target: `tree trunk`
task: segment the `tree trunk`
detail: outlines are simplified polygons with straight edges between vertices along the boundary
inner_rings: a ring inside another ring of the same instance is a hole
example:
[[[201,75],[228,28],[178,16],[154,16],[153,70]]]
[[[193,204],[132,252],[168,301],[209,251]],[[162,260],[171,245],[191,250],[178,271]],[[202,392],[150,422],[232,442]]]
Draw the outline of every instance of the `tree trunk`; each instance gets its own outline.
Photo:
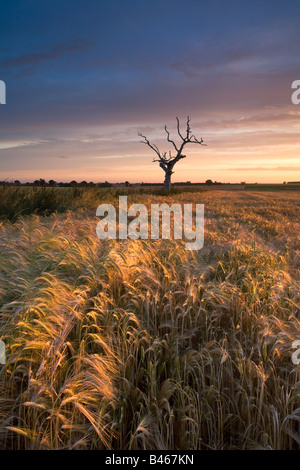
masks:
[[[171,188],[171,179],[172,171],[169,170],[165,172],[164,189],[169,192]]]

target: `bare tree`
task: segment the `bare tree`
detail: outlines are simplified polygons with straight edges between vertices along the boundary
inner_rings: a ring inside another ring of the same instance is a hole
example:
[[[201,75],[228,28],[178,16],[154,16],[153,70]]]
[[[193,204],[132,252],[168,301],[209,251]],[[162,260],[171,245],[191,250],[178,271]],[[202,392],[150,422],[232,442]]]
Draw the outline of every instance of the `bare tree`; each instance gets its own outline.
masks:
[[[180,160],[186,157],[182,152],[186,144],[194,143],[200,145],[204,145],[202,137],[199,141],[194,135],[191,134],[190,123],[190,119],[188,115],[187,119],[186,130],[186,134],[187,135],[183,136],[180,130],[180,125],[178,117],[176,117],[177,123],[177,131],[181,141],[180,145],[177,145],[174,141],[170,139],[170,135],[166,125],[165,126],[165,130],[167,134],[167,142],[171,142],[176,152],[176,156],[172,155],[171,151],[167,152],[160,152],[158,148],[155,144],[151,144],[147,138],[147,137],[140,133],[137,134],[145,140],[141,142],[147,145],[157,154],[158,158],[153,160],[153,162],[159,162],[159,166],[164,170],[165,174],[164,187],[166,191],[169,191],[171,187],[171,177],[174,172],[173,169],[174,165]]]

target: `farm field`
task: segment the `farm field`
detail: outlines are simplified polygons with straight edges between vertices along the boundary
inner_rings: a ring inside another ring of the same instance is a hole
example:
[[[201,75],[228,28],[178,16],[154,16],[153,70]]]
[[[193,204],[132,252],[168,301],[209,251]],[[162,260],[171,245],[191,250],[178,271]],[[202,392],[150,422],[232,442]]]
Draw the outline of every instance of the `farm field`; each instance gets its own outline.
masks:
[[[47,192],[15,196],[23,188],[3,188],[0,230],[0,339],[6,343],[7,364],[0,366],[0,449],[252,449],[300,449],[300,366],[292,362],[292,342],[300,339],[300,199],[298,191],[226,191],[180,192],[167,196],[128,192],[128,203],[197,203],[205,205],[205,240],[203,249],[194,252],[186,251],[183,242],[171,240],[143,241],[99,241],[96,235],[96,206],[104,201],[117,204],[118,192],[54,188]]]

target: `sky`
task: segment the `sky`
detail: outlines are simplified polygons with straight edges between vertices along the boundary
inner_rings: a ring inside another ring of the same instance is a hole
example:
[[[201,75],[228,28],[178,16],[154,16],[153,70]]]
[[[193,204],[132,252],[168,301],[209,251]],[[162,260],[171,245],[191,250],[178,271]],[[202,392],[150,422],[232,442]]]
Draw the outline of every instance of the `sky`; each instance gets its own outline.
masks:
[[[6,83],[6,104],[0,104],[0,180],[32,181],[38,178],[58,181],[163,182],[164,174],[158,164],[152,161],[155,155],[151,149],[142,143],[137,134],[141,132],[163,152],[172,149],[166,140],[165,123],[172,138],[177,139],[176,115],[184,132],[188,115],[194,136],[203,139],[207,146],[189,145],[185,149],[186,158],[175,165],[173,181],[201,182],[209,179],[226,182],[280,183],[284,181],[300,181],[300,106],[292,103],[292,82],[300,79],[300,2],[292,0],[135,0],[0,0],[0,79]]]

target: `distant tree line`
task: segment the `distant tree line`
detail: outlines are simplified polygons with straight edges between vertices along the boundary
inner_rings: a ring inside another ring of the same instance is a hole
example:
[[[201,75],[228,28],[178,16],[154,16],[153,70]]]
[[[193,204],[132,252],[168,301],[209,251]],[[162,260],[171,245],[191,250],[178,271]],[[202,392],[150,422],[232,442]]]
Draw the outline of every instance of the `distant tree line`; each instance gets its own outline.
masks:
[[[143,183],[135,183],[133,184],[127,181],[120,183],[116,183],[112,184],[107,181],[97,183],[84,181],[78,182],[74,180],[70,182],[57,182],[52,179],[48,181],[42,178],[30,182],[22,183],[18,180],[10,181],[0,181],[0,186],[25,186],[48,187],[90,187],[107,188],[115,186],[123,186],[127,187],[138,186],[154,186],[158,187],[162,185],[162,183]],[[223,183],[209,179],[204,182],[191,183],[191,181],[179,182],[175,182],[174,185],[183,186],[194,186],[201,185],[205,184],[209,186],[214,185],[218,185],[231,184],[229,183]],[[245,181],[240,184],[245,184]],[[293,184],[289,182],[288,184]]]
[[[48,187],[102,187],[106,188],[114,186],[112,184],[106,181],[97,183],[84,181],[78,182],[74,180],[70,182],[57,182],[52,180],[47,181],[41,178],[32,182],[21,183],[19,180],[9,181],[0,181],[0,186],[25,186]]]

